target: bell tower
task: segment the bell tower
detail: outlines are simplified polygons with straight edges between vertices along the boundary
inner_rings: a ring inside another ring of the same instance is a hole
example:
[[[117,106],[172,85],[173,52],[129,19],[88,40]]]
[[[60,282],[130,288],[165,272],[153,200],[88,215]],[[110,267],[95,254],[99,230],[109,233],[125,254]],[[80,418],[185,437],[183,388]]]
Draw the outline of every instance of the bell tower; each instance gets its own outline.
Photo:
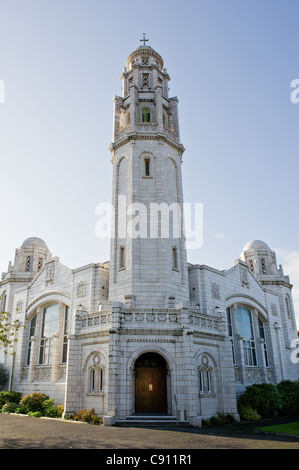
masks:
[[[122,302],[132,308],[171,308],[178,304],[189,301],[187,266],[183,218],[183,197],[181,167],[184,148],[180,141],[178,115],[178,98],[168,96],[169,77],[162,58],[153,48],[145,44],[148,40],[143,37],[143,44],[129,55],[122,76],[122,96],[114,96],[114,114],[113,141],[110,147],[113,166],[113,187],[112,202],[113,206],[109,293],[110,300]]]

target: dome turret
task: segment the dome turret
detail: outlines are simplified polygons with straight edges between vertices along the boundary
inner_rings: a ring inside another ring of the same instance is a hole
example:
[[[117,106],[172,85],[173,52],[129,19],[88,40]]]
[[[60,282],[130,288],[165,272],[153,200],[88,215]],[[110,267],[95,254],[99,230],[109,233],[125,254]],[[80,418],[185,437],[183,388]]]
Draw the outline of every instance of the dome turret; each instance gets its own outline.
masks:
[[[258,240],[252,240],[245,245],[241,254],[240,259],[248,263],[251,270],[254,274],[258,276],[273,275],[277,275],[277,268],[276,257],[275,253],[264,241]]]

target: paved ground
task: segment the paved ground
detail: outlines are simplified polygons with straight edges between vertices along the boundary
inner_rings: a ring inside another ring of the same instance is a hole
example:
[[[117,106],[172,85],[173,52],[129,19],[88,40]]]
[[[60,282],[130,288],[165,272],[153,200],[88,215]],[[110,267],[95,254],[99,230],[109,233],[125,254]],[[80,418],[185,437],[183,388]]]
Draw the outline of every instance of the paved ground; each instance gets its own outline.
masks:
[[[256,427],[274,424],[272,420],[264,420],[257,423],[242,423],[211,428],[125,428],[96,426],[80,423],[8,414],[1,413],[0,418],[0,449],[104,449],[108,450],[119,449],[174,449],[178,450],[189,449],[299,449],[299,437],[285,436],[260,433],[256,431]],[[299,421],[298,417],[292,421]],[[280,418],[277,422],[283,422]]]

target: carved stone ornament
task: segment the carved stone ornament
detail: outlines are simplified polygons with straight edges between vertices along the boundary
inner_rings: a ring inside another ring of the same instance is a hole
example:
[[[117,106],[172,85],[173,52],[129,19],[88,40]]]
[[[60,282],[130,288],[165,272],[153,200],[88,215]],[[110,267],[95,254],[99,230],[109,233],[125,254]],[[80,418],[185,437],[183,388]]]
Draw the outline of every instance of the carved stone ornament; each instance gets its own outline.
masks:
[[[52,263],[47,265],[46,270],[45,285],[47,286],[49,284],[53,284],[54,280],[54,263]]]

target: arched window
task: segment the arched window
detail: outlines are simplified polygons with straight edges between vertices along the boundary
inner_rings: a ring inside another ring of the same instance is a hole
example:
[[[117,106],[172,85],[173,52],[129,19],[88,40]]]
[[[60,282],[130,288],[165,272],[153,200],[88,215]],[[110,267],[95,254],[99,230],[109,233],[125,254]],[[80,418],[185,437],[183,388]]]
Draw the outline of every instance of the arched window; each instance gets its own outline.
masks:
[[[101,358],[99,353],[95,352],[89,356],[88,361],[90,364],[87,370],[87,381],[88,379],[87,388],[87,393],[92,394],[98,394],[103,391],[104,381],[104,369],[101,363]]]
[[[40,314],[38,309],[36,314],[32,318],[29,326],[26,358],[25,361],[25,365],[29,367],[31,359],[35,361],[40,365],[53,365],[55,360],[60,362],[62,364],[66,364],[67,360],[68,337],[69,331],[69,306],[58,304],[49,305],[40,311]],[[33,337],[39,338],[39,348],[37,357],[32,358],[32,341]],[[56,355],[56,347],[59,354],[59,356]],[[56,334],[61,331],[62,335]],[[41,315],[41,319],[39,319],[38,315]]]
[[[145,164],[144,168],[145,176],[150,176],[150,160],[149,158],[145,158],[144,162]]]
[[[103,378],[104,376],[102,367],[90,367],[89,372],[89,393],[99,393],[103,391]]]
[[[210,395],[215,393],[214,389],[213,388],[213,376],[214,370],[211,364],[210,358],[206,355],[204,354],[201,358],[201,365],[198,369],[199,377],[199,394],[202,395]]]
[[[148,108],[143,108],[142,113],[142,122],[150,122],[151,118],[151,116],[150,109]]]

